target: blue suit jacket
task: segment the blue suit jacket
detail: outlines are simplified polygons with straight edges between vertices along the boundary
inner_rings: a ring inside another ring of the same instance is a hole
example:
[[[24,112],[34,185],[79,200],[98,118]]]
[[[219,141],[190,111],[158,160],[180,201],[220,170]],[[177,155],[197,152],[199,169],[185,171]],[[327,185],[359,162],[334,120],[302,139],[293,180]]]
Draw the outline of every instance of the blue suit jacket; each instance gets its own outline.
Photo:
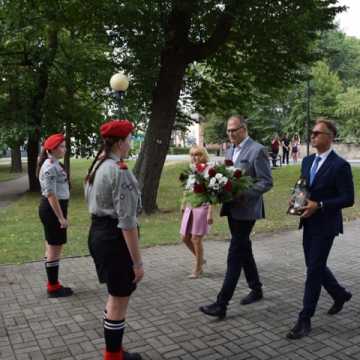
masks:
[[[305,231],[311,234],[315,234],[327,236],[335,236],[343,232],[343,221],[341,208],[351,207],[354,203],[354,187],[352,174],[350,164],[345,160],[339,156],[332,150],[318,171],[311,186],[309,186],[311,200],[319,202],[323,201],[323,208],[319,210],[313,215],[306,219],[301,219],[300,223],[300,227],[304,227]],[[301,176],[307,179],[307,183],[310,184],[310,170],[316,154],[313,154],[304,158],[302,162]]]

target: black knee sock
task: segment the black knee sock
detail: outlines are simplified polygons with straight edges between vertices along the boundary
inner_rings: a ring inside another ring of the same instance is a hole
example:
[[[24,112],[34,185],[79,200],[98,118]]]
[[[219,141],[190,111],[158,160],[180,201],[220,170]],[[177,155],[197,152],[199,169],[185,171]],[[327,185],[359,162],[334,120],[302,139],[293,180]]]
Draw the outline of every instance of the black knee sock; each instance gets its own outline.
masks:
[[[54,285],[58,283],[59,265],[60,260],[56,260],[52,261],[46,261],[45,263],[46,271],[48,279],[49,284]]]
[[[106,351],[111,352],[118,352],[121,350],[124,331],[125,329],[125,320],[110,320],[106,318],[104,320],[104,334],[106,346]]]

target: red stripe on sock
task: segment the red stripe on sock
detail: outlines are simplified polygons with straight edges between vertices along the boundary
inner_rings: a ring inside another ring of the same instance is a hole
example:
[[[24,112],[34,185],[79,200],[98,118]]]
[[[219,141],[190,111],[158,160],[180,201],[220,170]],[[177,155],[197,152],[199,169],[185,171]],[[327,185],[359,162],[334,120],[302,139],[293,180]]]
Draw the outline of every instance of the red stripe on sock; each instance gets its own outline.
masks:
[[[123,351],[121,350],[118,352],[111,352],[105,351],[104,354],[104,360],[124,360],[124,358]]]
[[[47,288],[48,292],[53,292],[59,290],[62,286],[59,281],[55,284],[52,284],[48,282],[47,284]]]

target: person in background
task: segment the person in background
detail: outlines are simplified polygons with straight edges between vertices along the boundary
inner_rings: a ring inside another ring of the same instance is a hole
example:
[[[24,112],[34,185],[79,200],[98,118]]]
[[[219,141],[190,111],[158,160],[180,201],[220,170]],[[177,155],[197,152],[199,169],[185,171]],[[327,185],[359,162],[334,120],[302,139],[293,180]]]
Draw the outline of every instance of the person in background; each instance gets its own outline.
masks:
[[[299,134],[295,134],[292,139],[291,144],[291,155],[294,163],[297,163],[299,157],[300,151],[300,139],[298,135]]]
[[[290,144],[290,139],[288,138],[288,134],[285,134],[283,138],[281,143],[282,147],[282,162],[284,165],[286,161],[286,164],[289,164],[289,160]]]
[[[204,260],[203,239],[209,232],[209,226],[213,224],[212,208],[211,204],[202,204],[201,206],[194,208],[183,200],[181,206],[182,218],[180,232],[184,243],[195,257],[195,265],[192,272],[189,276],[189,278],[194,279],[199,278],[203,272],[203,266],[206,261]],[[207,171],[208,154],[205,148],[197,146],[193,146],[190,151],[191,163],[196,167],[197,171],[202,172]]]
[[[276,165],[278,155],[279,153],[281,143],[278,135],[275,135],[271,143],[271,154],[273,167],[277,167],[277,163]]]

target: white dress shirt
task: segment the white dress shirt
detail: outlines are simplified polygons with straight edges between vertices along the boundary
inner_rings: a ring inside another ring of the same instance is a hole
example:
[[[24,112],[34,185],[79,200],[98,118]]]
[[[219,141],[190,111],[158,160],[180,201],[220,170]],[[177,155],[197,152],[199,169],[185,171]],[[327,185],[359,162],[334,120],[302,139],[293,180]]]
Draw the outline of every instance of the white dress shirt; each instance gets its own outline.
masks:
[[[321,161],[320,159],[316,172],[317,173],[323,164],[326,160],[329,154],[331,153],[332,149],[331,147],[330,149],[325,152],[321,154],[316,154],[316,156],[314,159],[312,166],[313,168],[313,164],[314,165],[316,157],[317,157],[321,157]]]
[[[235,163],[240,153],[242,148],[247,140],[249,139],[249,136],[247,136],[241,143],[236,146],[234,146],[234,152],[233,150],[232,160],[235,165]]]

